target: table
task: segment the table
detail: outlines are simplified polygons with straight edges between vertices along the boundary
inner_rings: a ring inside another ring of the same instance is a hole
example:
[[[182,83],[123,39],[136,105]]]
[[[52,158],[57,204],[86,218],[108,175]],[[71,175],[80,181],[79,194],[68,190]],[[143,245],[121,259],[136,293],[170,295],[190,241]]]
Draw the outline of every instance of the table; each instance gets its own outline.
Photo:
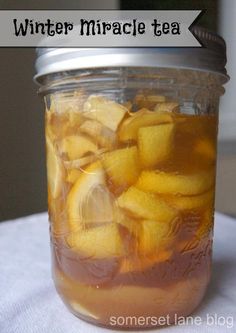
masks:
[[[80,320],[71,314],[65,307],[55,291],[51,278],[50,267],[50,255],[48,225],[48,218],[46,212],[10,221],[0,223],[0,333],[96,333],[109,332],[109,330],[93,326]],[[236,220],[216,212],[215,225],[214,256],[213,277],[205,299],[194,315],[201,318],[201,324],[177,326],[171,326],[161,329],[162,333],[197,332],[205,333],[212,332],[236,332]],[[161,330],[151,330],[152,333]]]

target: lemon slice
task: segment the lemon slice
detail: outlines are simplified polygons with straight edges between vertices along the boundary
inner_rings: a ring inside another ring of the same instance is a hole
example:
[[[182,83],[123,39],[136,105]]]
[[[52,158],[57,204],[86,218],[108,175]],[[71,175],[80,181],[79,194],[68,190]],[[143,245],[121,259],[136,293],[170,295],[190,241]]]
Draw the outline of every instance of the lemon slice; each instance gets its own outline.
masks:
[[[166,101],[166,97],[162,95],[147,95],[146,98],[148,102],[157,103],[164,103]]]
[[[169,236],[170,231],[170,227],[169,223],[164,223],[152,220],[144,220],[142,223],[142,228],[140,236],[139,245],[139,250],[143,255],[147,254],[146,255],[159,252],[157,251],[159,250],[164,250],[167,245],[171,246],[173,239],[170,234]]]
[[[116,207],[114,217],[115,222],[122,226],[121,230],[122,230],[123,241],[126,245],[126,249],[128,254],[134,254],[138,252],[139,243],[139,239],[141,232],[142,225],[141,224],[142,221],[136,218],[137,217],[132,217],[127,214],[127,211],[123,211],[121,208],[116,205]]]
[[[111,180],[114,185],[124,187],[131,185],[137,181],[139,174],[139,169],[138,164],[139,166],[138,152],[137,147],[129,147],[115,150],[111,152],[105,153],[103,156],[102,163],[106,172],[108,176]]]
[[[163,112],[177,112],[179,108],[179,104],[175,102],[163,102],[165,103],[161,103],[157,104],[154,110],[156,112],[162,113]]]
[[[63,177],[64,175],[62,165],[60,160],[50,139],[46,136],[47,159],[47,173],[48,185],[50,193],[50,194],[54,199],[58,197],[61,191],[63,182]]]
[[[74,160],[70,161],[63,161],[64,165],[67,170],[67,175],[66,180],[70,183],[75,183],[75,182],[84,170],[85,166],[89,164],[96,161],[99,157],[99,155],[100,155],[106,151],[106,149],[101,149],[97,151],[96,154],[85,156],[79,159]]]
[[[96,156],[94,155],[89,155],[76,160],[68,161],[64,161],[64,164],[67,170],[67,175],[66,180],[70,183],[75,183],[75,182],[79,177],[83,171],[83,169],[82,168],[96,160]]]
[[[153,167],[159,163],[167,159],[171,152],[173,144],[174,124],[170,123],[171,124],[164,124],[155,126],[143,127],[139,129],[138,134],[138,140],[139,154],[141,162],[144,167]]]
[[[214,197],[214,192],[211,190],[199,195],[189,196],[175,195],[177,196],[171,196],[168,198],[168,202],[174,207],[177,209],[184,210],[190,210],[195,209],[206,206],[213,201]]]
[[[45,130],[46,138],[47,138],[52,141],[55,139],[55,133],[54,135],[52,127],[51,125],[51,121],[52,115],[50,111],[46,111],[45,114]]]
[[[50,111],[53,112],[59,113],[61,114],[65,113],[76,114],[81,113],[82,108],[85,101],[87,97],[84,92],[85,91],[82,90],[78,91],[74,91],[73,93],[69,92],[59,92],[51,95],[50,100],[51,98]]]
[[[114,257],[119,257],[125,254],[125,249],[121,237],[118,224],[114,223],[110,223],[108,224],[91,228],[87,230],[80,231],[70,234],[67,238],[67,242],[70,247],[76,251],[80,252],[82,256],[91,258],[96,259],[100,259]]]
[[[161,103],[166,101],[166,97],[162,95],[151,95],[137,94],[134,99],[134,103],[139,107],[144,107],[152,109],[157,103]]]
[[[141,222],[138,220],[133,218],[133,219],[129,217],[120,210],[117,209],[118,214],[116,216],[116,222],[126,228],[132,236],[133,236],[138,240],[141,230]]]
[[[64,138],[61,143],[60,147],[61,153],[67,154],[69,160],[73,160],[78,159],[87,153],[91,153],[96,152],[97,148],[97,145],[93,143],[90,139],[82,135],[72,135]]]
[[[84,106],[84,116],[90,119],[95,120],[96,120],[113,131],[116,131],[120,123],[127,112],[128,110],[123,106],[113,101],[107,99],[101,96],[91,95],[85,103]]]
[[[150,111],[149,110],[144,108],[134,114],[134,115],[123,121],[118,134],[120,141],[125,142],[131,140],[137,140],[138,132],[141,127],[144,127],[156,125],[160,124],[173,122],[173,120],[170,114],[169,113],[163,114],[158,113]]]
[[[102,223],[109,222],[113,220],[113,203],[112,198],[109,192],[106,187],[105,173],[100,162],[94,162],[81,173],[76,182],[69,193],[67,200],[67,207],[69,222],[70,227],[72,231],[80,229],[84,227],[89,223]]]
[[[82,106],[84,102],[84,97],[80,94],[76,93],[72,94],[60,93],[58,94],[53,94],[51,97],[51,104],[49,109],[47,108],[46,115],[50,113],[50,124],[51,128],[50,129],[54,135],[58,139],[63,139],[66,135],[70,135],[76,133],[79,127],[84,119],[82,110],[83,110]]]
[[[117,200],[119,206],[124,209],[129,211],[135,216],[146,219],[155,220],[163,222],[168,222],[172,220],[176,215],[176,211],[172,207],[168,206],[166,202],[162,200],[153,194],[147,193],[140,190],[133,186],[131,186],[127,191],[122,193],[120,197]]]
[[[96,159],[99,159],[104,152],[107,152],[107,149],[103,148],[98,150],[97,150],[95,154],[85,156],[78,159],[76,159],[69,161],[63,161],[63,163],[66,169],[70,170],[71,169],[78,169],[82,170],[82,168],[88,164],[92,164],[90,163],[95,162]]]
[[[72,184],[75,183],[81,174],[82,171],[78,169],[69,169],[67,172],[67,176],[66,178],[67,182],[72,183]]]
[[[140,176],[136,185],[140,189],[144,191],[149,191],[154,193],[167,194],[197,195],[205,192],[209,190],[213,186],[215,178],[215,174],[213,170],[201,172],[194,174],[187,175],[183,175],[176,173],[169,173],[161,171],[143,171]]]
[[[80,127],[80,131],[86,134],[87,134],[93,138],[94,142],[96,142],[102,147],[110,149],[115,145],[116,141],[116,133],[111,130],[103,125],[99,122],[95,120],[86,120]]]
[[[74,169],[80,169],[86,165],[91,163],[96,159],[96,155],[90,155],[77,159],[70,161],[63,161],[66,168],[67,169],[69,170]]]

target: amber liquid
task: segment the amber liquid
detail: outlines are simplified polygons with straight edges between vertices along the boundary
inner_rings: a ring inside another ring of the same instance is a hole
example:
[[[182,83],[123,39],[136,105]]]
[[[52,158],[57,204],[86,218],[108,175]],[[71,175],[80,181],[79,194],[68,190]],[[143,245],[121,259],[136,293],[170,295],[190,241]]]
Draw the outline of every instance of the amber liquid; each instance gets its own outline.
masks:
[[[186,115],[179,113],[176,109],[164,111],[153,106],[134,112],[116,103],[111,105],[111,123],[100,116],[101,101],[93,101],[88,109],[78,110],[64,98],[56,100],[60,107],[54,105],[46,114],[46,121],[49,197],[49,212],[50,216],[53,263],[53,274],[56,287],[63,300],[74,314],[95,324],[122,328],[143,328],[158,326],[158,322],[147,318],[151,316],[168,318],[166,324],[174,322],[174,316],[185,316],[191,313],[202,299],[210,277],[212,244],[217,118],[212,115]],[[83,149],[78,148],[77,138],[83,140]],[[147,320],[141,326],[138,320],[141,315]],[[122,115],[116,120],[115,112]],[[162,108],[169,102],[163,101]],[[118,322],[117,317],[125,318]],[[130,316],[137,318],[130,321]]]

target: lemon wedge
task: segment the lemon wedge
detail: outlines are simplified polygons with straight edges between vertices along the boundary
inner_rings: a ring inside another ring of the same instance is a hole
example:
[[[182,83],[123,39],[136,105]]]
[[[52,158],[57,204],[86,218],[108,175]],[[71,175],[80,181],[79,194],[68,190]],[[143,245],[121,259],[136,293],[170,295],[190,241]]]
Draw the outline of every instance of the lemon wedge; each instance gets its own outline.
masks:
[[[66,178],[67,182],[72,183],[72,184],[76,182],[76,181],[79,177],[81,174],[81,170],[77,169],[69,169],[67,172],[67,176]]]
[[[111,152],[105,153],[103,156],[102,163],[106,172],[108,176],[111,180],[114,185],[124,187],[131,185],[138,180],[139,172],[139,166],[138,151],[136,146],[132,147],[129,147],[115,150]]]
[[[166,97],[162,95],[147,95],[146,98],[148,102],[157,103],[164,103],[166,101]]]
[[[95,120],[96,120],[113,131],[116,131],[120,123],[127,112],[128,110],[123,106],[113,101],[109,100],[104,97],[101,96],[91,95],[85,103],[84,106],[84,116],[90,119]]]
[[[88,164],[93,163],[97,156],[95,155],[90,155],[77,159],[70,161],[63,161],[64,165],[65,165],[66,169],[70,170],[74,169],[78,169],[82,170],[82,168]]]
[[[80,231],[70,234],[67,238],[67,242],[70,247],[76,251],[80,252],[81,256],[96,259],[100,259],[114,257],[119,257],[125,254],[125,250],[119,230],[118,224],[114,223],[109,223],[109,224],[91,228],[87,230]]]
[[[120,141],[125,142],[131,140],[137,140],[138,132],[141,127],[153,126],[155,125],[174,122],[171,116],[172,115],[168,113],[164,114],[150,111],[147,109],[143,108],[137,112],[132,116],[123,121],[123,122],[120,127],[118,135],[120,140]]]
[[[127,210],[135,216],[141,218],[160,221],[163,222],[168,222],[172,220],[176,215],[176,211],[165,202],[153,194],[144,192],[140,190],[133,186],[131,186],[127,191],[122,193],[120,197],[117,200],[119,206],[124,209]]]
[[[161,103],[157,104],[154,110],[154,111],[159,113],[166,112],[177,112],[179,108],[179,104],[175,102],[163,102],[165,103]]]
[[[66,136],[62,141],[60,147],[61,153],[67,154],[69,160],[73,160],[78,159],[83,156],[87,153],[92,153],[97,151],[97,145],[94,143],[88,138],[82,135],[72,135],[70,136]]]
[[[202,194],[190,196],[186,196],[178,195],[168,197],[168,201],[171,205],[177,209],[182,210],[188,210],[197,209],[208,205],[212,202],[214,198],[214,194],[213,190],[210,190]]]
[[[159,163],[165,161],[169,156],[171,152],[173,144],[174,124],[170,123],[171,124],[164,124],[155,126],[143,127],[139,129],[138,134],[138,140],[139,154],[141,162],[144,167],[153,167]]]
[[[162,95],[145,95],[140,93],[136,95],[134,99],[134,103],[139,107],[146,107],[151,109],[158,103],[162,103],[166,101],[166,97]]]
[[[51,122],[52,115],[50,111],[46,111],[45,114],[45,130],[46,138],[47,138],[52,141],[55,139],[55,134],[54,134],[52,129]]]
[[[169,173],[157,170],[158,171],[143,171],[140,176],[136,185],[141,190],[155,193],[166,194],[198,195],[205,192],[209,190],[213,186],[215,178],[215,174],[213,170],[204,171],[195,174],[185,175],[174,173]]]
[[[156,253],[160,250],[165,250],[166,245],[171,245],[173,238],[170,234],[169,236],[170,231],[170,227],[169,223],[164,223],[152,220],[144,220],[142,223],[142,228],[140,236],[139,245],[139,247],[140,253],[148,255],[149,254]]]
[[[109,222],[113,221],[113,214],[114,210],[113,203],[113,199],[109,191],[107,190],[106,185],[105,174],[101,164],[98,160],[92,164],[85,169],[80,174],[68,195],[67,202],[67,208],[69,221],[69,225],[71,229],[71,231],[75,231],[84,227],[88,224],[94,223],[93,224]]]
[[[110,149],[115,145],[116,139],[116,133],[111,130],[103,125],[99,122],[95,120],[86,120],[80,127],[80,131],[92,137],[94,141],[95,142],[96,142],[102,147]]]
[[[51,95],[50,97],[51,101],[50,106],[50,110],[51,112],[55,112],[61,114],[65,113],[72,114],[81,113],[82,108],[85,101],[87,97],[84,91],[80,90],[81,91],[74,91],[73,93],[69,92],[59,92]]]
[[[46,135],[46,140],[47,160],[47,173],[48,185],[50,194],[54,199],[58,197],[61,191],[63,182],[63,177],[64,175],[62,165],[53,145],[52,141]]]

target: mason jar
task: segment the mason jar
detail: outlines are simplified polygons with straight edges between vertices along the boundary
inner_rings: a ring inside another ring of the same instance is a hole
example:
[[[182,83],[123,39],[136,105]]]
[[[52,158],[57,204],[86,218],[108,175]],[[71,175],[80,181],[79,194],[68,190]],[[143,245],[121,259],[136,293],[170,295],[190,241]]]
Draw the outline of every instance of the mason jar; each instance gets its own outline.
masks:
[[[48,190],[48,203],[50,226],[53,277],[57,291],[70,311],[80,318],[98,325],[120,328],[146,328],[173,323],[178,316],[187,316],[199,305],[205,293],[210,277],[211,269],[216,163],[216,149],[219,99],[223,92],[222,86],[228,79],[225,69],[225,42],[218,36],[196,27],[195,32],[205,48],[167,48],[39,49],[36,64],[37,74],[35,78],[40,85],[39,91],[45,102]]]

